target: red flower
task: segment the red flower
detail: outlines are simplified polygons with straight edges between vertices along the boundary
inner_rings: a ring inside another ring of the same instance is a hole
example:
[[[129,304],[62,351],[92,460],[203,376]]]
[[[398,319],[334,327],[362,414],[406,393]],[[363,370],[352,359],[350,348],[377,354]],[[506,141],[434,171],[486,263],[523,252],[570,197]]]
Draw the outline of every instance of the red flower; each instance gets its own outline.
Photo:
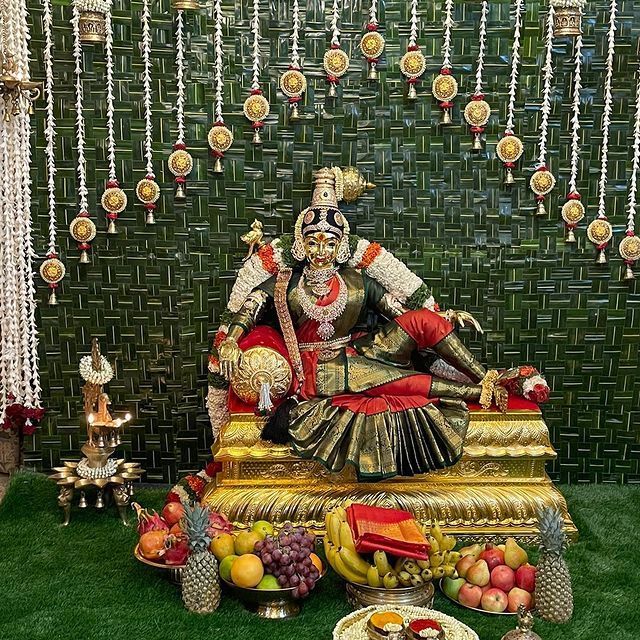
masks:
[[[537,371],[534,367],[527,365],[523,365],[525,366],[520,366],[520,368],[519,373],[521,377],[526,377],[524,378],[530,377],[538,372]]]
[[[202,494],[206,486],[206,482],[198,476],[194,475],[190,475],[185,478],[187,484],[192,491],[197,495],[198,499],[202,498]]]
[[[215,336],[214,343],[214,347],[217,349],[225,338],[227,337],[227,333],[219,330],[216,334]]]
[[[166,498],[165,503],[172,502],[181,502],[180,498],[178,494],[172,491],[171,491],[167,494]]]
[[[263,268],[267,271],[272,274],[276,274],[278,271],[278,267],[276,262],[274,258],[274,251],[271,244],[265,244],[257,252],[260,259],[262,263]]]
[[[356,268],[361,269],[365,269],[370,266],[373,262],[379,255],[381,253],[382,249],[381,245],[375,242],[371,242],[367,247],[363,254],[362,258],[360,262]]]
[[[213,460],[206,465],[205,471],[206,475],[212,478],[219,472],[222,471],[222,463]]]
[[[549,397],[550,391],[549,387],[545,384],[537,383],[530,394],[534,398],[529,398],[535,400],[539,405],[547,401]]]

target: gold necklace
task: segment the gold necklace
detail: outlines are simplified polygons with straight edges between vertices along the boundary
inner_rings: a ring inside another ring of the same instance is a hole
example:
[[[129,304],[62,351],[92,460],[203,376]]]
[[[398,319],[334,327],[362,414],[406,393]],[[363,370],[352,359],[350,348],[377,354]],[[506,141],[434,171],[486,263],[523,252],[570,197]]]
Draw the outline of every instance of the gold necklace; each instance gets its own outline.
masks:
[[[314,300],[308,295],[304,288],[304,277],[301,277],[297,285],[297,290],[300,304],[305,315],[309,318],[318,322],[319,326],[317,332],[320,339],[325,341],[330,339],[335,332],[335,328],[332,323],[343,313],[346,307],[348,293],[346,284],[340,275],[336,273],[339,283],[339,291],[336,300],[325,306],[318,306]]]
[[[312,291],[317,297],[321,297],[327,295],[330,290],[328,283],[338,272],[338,268],[336,266],[324,269],[310,269],[307,265],[302,273],[306,284],[310,287]]]

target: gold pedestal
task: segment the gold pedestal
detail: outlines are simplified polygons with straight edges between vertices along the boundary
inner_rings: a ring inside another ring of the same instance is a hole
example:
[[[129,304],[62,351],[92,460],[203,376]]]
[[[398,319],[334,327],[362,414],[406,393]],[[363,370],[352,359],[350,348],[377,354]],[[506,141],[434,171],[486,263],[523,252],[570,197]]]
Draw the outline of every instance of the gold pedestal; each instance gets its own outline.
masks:
[[[215,460],[222,462],[222,470],[206,490],[204,501],[213,509],[225,513],[236,526],[245,527],[258,520],[282,523],[288,520],[323,533],[325,512],[347,499],[374,505],[409,510],[422,522],[438,521],[446,526],[447,533],[489,541],[513,536],[524,542],[537,542],[536,512],[540,505],[555,505],[564,516],[566,534],[574,540],[577,536],[577,530],[568,512],[566,503],[545,472],[545,463],[556,457],[541,412],[520,410],[502,414],[489,411],[472,411],[462,458],[455,466],[440,471],[413,477],[398,477],[381,482],[357,483],[354,469],[348,465],[340,474],[331,474],[318,462],[300,459],[285,445],[272,445],[259,439],[264,419],[248,414],[233,414],[213,449]]]

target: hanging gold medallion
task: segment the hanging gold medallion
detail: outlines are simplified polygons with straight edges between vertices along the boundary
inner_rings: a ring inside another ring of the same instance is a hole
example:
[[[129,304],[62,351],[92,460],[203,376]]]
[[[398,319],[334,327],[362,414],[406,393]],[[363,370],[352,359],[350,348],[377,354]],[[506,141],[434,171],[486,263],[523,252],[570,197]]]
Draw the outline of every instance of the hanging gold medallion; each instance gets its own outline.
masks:
[[[500,160],[504,163],[506,170],[505,184],[510,185],[515,183],[512,171],[517,161],[522,155],[524,149],[522,141],[514,135],[506,135],[499,140],[496,146],[496,152]]]
[[[451,115],[450,111],[453,105],[451,101],[457,96],[458,90],[458,84],[455,78],[453,77],[448,69],[443,69],[441,73],[433,79],[432,88],[432,94],[440,104],[440,106],[443,110],[442,124],[452,124]]]
[[[464,113],[464,117],[467,123],[473,127],[482,127],[488,123],[491,113],[490,105],[483,99],[475,99],[475,97],[465,106]]]
[[[87,252],[90,247],[90,243],[95,237],[97,232],[95,223],[88,217],[88,214],[83,215],[79,214],[71,223],[69,228],[71,237],[78,243],[78,249],[81,251],[79,263],[84,264],[90,263]]]
[[[412,100],[416,99],[417,95],[415,85],[419,77],[423,74],[426,69],[426,60],[421,51],[416,48],[406,52],[401,59],[400,64],[400,69],[403,74],[408,79],[409,85],[408,98]]]
[[[561,215],[566,225],[568,232],[566,242],[569,243],[575,243],[576,241],[574,230],[578,224],[585,216],[586,212],[583,204],[578,198],[571,198],[564,203],[561,210]]]
[[[174,176],[184,177],[190,173],[193,168],[193,159],[190,153],[185,148],[178,148],[169,155],[168,164],[169,169]]]
[[[259,122],[264,120],[268,115],[270,111],[270,106],[268,100],[261,94],[253,94],[246,99],[243,106],[243,112],[246,118],[253,122]]]
[[[323,66],[325,71],[328,76],[332,76],[336,78],[340,78],[348,71],[349,65],[349,57],[342,49],[336,48],[331,48],[326,51],[323,58]]]
[[[158,201],[160,194],[160,187],[155,181],[155,180],[149,177],[145,177],[136,184],[136,195],[141,202],[145,204],[152,204]]]
[[[627,234],[620,243],[618,248],[620,256],[623,258],[626,267],[625,270],[624,280],[633,280],[635,277],[633,273],[632,266],[636,261],[640,260],[640,237],[634,235],[630,235],[634,232],[627,232]]]
[[[127,205],[127,197],[125,192],[119,187],[109,187],[102,193],[101,201],[102,207],[109,212],[118,214],[124,211]]]
[[[210,130],[208,136],[208,142],[211,149],[218,152],[223,153],[231,147],[234,139],[231,131],[225,124],[215,124]]]
[[[280,79],[280,87],[285,96],[292,98],[299,98],[306,90],[307,86],[307,82],[305,77],[299,69],[290,69],[284,72]]]
[[[384,51],[385,45],[385,39],[377,30],[377,25],[370,24],[367,31],[362,37],[360,44],[361,51],[366,58],[369,64],[369,68],[368,79],[373,80],[378,80],[377,66],[379,59]]]
[[[552,173],[546,169],[537,169],[532,176],[530,180],[530,186],[535,195],[542,196],[546,195],[552,191],[556,183],[556,180]]]
[[[607,260],[605,250],[606,246],[613,236],[613,231],[611,223],[605,218],[597,218],[589,224],[587,231],[587,237],[596,247],[598,251],[598,255],[596,261],[597,264],[606,264]]]
[[[49,257],[40,265],[40,274],[43,280],[49,284],[57,284],[63,279],[66,272],[64,264],[56,257]]]

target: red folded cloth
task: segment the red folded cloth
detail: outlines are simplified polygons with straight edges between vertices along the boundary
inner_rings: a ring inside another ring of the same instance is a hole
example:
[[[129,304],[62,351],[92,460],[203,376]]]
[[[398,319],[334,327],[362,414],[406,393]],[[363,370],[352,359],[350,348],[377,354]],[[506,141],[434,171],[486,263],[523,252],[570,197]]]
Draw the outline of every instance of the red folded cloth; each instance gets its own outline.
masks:
[[[421,529],[411,513],[400,510],[369,506],[362,504],[351,504],[346,510],[348,522],[353,534],[356,546],[356,550],[360,553],[372,553],[380,549],[394,556],[426,560],[430,546],[423,534]]]

